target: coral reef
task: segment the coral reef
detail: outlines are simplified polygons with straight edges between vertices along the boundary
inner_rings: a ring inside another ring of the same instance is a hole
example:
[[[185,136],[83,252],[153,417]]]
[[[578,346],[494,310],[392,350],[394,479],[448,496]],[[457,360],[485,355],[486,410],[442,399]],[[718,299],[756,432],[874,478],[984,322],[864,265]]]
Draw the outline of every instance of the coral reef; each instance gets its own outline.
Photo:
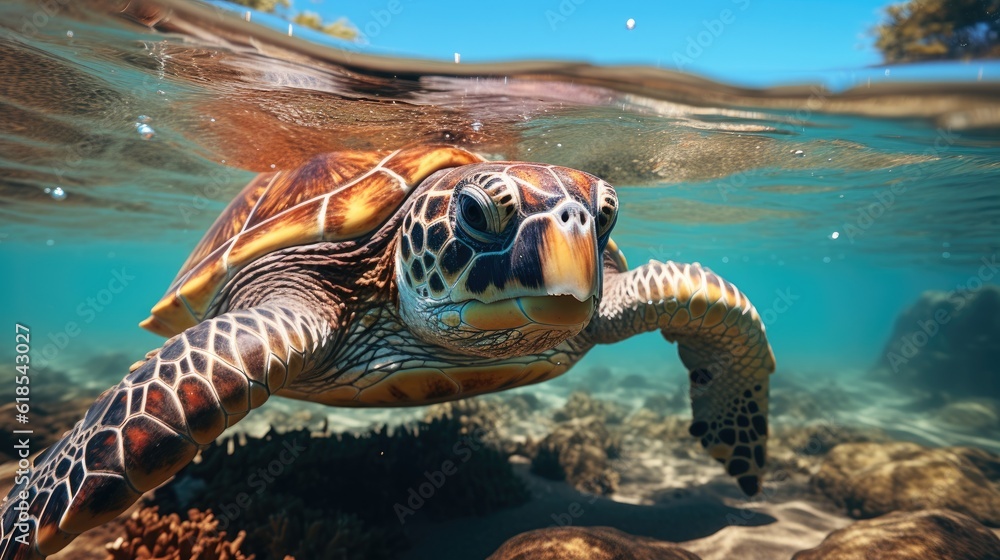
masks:
[[[363,560],[389,558],[393,557],[389,543],[384,542],[384,532],[365,525],[360,519],[353,515],[337,512],[331,517],[326,517],[323,512],[317,511],[286,512],[270,517],[267,524],[254,528],[247,541],[266,547],[264,558],[291,560],[325,559],[348,560]]]
[[[480,398],[451,401],[430,406],[424,416],[424,423],[432,423],[436,421],[450,421],[458,423],[459,434],[466,435],[479,431],[482,436],[489,437],[494,441],[499,440],[499,432],[512,412],[509,407],[498,398],[492,395],[488,395]]]
[[[1000,383],[996,382],[1000,369],[1000,286],[987,285],[978,290],[948,292],[928,291],[900,315],[877,366],[879,376],[902,388],[919,390],[956,396],[989,397],[1000,398]]]
[[[160,515],[157,507],[146,507],[135,512],[124,524],[126,535],[107,545],[108,560],[186,560],[190,559],[207,560],[254,560],[255,556],[246,554],[241,550],[246,534],[241,530],[232,541],[227,539],[227,531],[218,531],[219,521],[210,511],[204,512],[192,508],[187,514],[187,519],[183,520],[178,514]]]
[[[688,398],[683,392],[679,391],[672,394],[656,393],[647,396],[642,404],[642,408],[661,414],[665,414],[674,413],[685,410],[689,407]]]
[[[774,472],[781,470],[806,474],[813,474],[827,454],[838,445],[846,443],[888,442],[889,438],[882,430],[875,428],[862,428],[830,423],[816,423],[804,426],[779,425],[775,427],[768,443],[768,455],[767,470]]]
[[[429,420],[389,430],[385,427],[361,434],[315,435],[304,429],[282,433],[273,430],[260,439],[242,434],[216,443],[202,452],[201,460],[184,469],[173,482],[156,492],[154,502],[162,511],[177,512],[191,506],[213,507],[225,530],[246,530],[246,548],[256,553],[261,560],[279,559],[288,554],[301,558],[386,558],[406,546],[406,523],[416,516],[438,519],[487,514],[497,509],[523,503],[530,497],[523,483],[514,474],[505,454],[490,441],[498,437],[486,428],[495,425],[495,404],[461,402],[437,409]]]
[[[605,424],[620,424],[628,414],[628,409],[615,402],[596,399],[584,392],[577,391],[571,394],[564,406],[554,414],[553,419],[558,422],[563,422],[568,420],[584,418],[591,416],[599,418]]]
[[[692,443],[696,441],[690,434],[689,429],[691,418],[674,415],[664,415],[645,408],[640,408],[626,419],[623,425],[623,433],[663,441],[680,441],[688,438]]]
[[[532,393],[521,392],[504,397],[504,402],[514,413],[523,417],[528,416],[532,413],[543,410],[546,406]]]
[[[508,540],[486,560],[697,560],[701,557],[670,543],[633,535],[608,527],[554,527],[525,532]]]
[[[966,514],[980,522],[993,527],[1000,527],[1000,457],[978,449],[964,447],[928,448],[912,443],[893,442],[889,443],[852,443],[839,445],[830,451],[819,471],[812,479],[812,484],[856,518],[869,518],[900,510],[948,509]]]
[[[988,529],[967,516],[947,510],[929,510],[918,512],[899,512],[868,520],[856,522],[827,536],[818,547],[796,553],[792,560],[868,560],[872,559],[887,560],[931,559],[944,560],[988,560],[1000,558],[1000,539]]]
[[[612,468],[611,461],[619,456],[621,444],[620,438],[608,430],[602,419],[594,416],[578,418],[563,423],[538,444],[531,465],[531,472],[553,480],[565,480],[581,491],[602,495],[612,494],[618,488],[619,474]]]

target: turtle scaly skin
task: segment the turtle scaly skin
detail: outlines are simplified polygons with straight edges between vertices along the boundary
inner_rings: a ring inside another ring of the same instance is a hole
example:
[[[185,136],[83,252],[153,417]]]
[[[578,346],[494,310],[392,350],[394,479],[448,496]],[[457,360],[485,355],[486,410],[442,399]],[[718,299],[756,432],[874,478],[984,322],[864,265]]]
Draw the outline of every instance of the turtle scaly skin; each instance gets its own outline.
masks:
[[[694,419],[690,430],[749,495],[759,492],[766,451],[768,377],[775,365],[759,314],[736,287],[697,265],[651,262],[630,271],[610,235],[618,216],[616,191],[601,179],[573,169],[532,163],[492,162],[454,147],[421,147],[384,154],[352,152],[321,155],[297,170],[261,175],[242,191],[205,236],[143,326],[171,338],[98,399],[80,424],[35,459],[31,474],[14,487],[0,511],[0,560],[44,557],[63,549],[77,534],[114,518],[142,495],[171,477],[224,431],[274,395],[341,406],[411,406],[446,401],[544,381],[564,373],[591,348],[655,329],[679,345],[680,357],[690,372]]]

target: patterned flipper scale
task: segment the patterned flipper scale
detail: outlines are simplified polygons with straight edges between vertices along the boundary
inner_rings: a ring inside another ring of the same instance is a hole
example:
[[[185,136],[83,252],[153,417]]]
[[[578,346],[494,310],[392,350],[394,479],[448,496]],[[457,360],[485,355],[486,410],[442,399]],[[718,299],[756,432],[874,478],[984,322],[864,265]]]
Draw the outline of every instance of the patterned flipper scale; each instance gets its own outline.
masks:
[[[608,267],[599,318],[591,323],[585,334],[595,342],[610,344],[643,332],[660,330],[667,340],[678,343],[680,357],[690,373],[693,416],[690,431],[716,460],[724,464],[728,473],[736,478],[744,494],[753,495],[760,491],[766,455],[769,374],[775,370],[774,356],[765,335],[764,323],[750,301],[732,284],[697,264],[664,263],[653,261],[630,271],[620,271],[620,267]]]
[[[265,306],[228,313],[200,324],[167,341],[161,350],[126,376],[119,385],[103,393],[79,423],[58,442],[36,457],[29,480],[13,488],[2,506],[0,552],[1,560],[41,558],[63,549],[77,534],[115,518],[146,492],[158,486],[190,462],[200,448],[208,444],[291,381],[301,371],[321,329],[308,315],[279,306]],[[27,492],[27,520],[19,519],[18,502],[21,491]]]

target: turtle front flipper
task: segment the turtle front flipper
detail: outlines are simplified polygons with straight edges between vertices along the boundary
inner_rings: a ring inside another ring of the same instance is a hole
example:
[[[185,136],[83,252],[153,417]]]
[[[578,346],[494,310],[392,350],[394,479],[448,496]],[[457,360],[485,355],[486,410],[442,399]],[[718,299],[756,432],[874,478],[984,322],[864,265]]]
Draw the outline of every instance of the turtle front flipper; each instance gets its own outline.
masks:
[[[308,368],[329,330],[326,322],[298,306],[264,305],[256,308],[231,312],[199,324],[167,341],[159,352],[129,374],[119,385],[105,392],[70,432],[36,458],[29,474],[10,491],[0,513],[0,560],[42,558],[61,550],[80,533],[113,519],[137,500],[143,493],[155,488],[188,464],[197,452]]]
[[[724,464],[728,473],[736,478],[746,495],[759,493],[766,453],[769,374],[774,371],[775,361],[761,319],[751,303],[735,286],[697,264],[662,263],[654,261],[630,271],[622,271],[623,266],[606,260],[605,285],[598,317],[593,320],[584,334],[592,343],[613,343],[642,332],[660,330],[666,339],[678,344],[680,357],[690,373],[693,421],[689,429],[714,458]]]

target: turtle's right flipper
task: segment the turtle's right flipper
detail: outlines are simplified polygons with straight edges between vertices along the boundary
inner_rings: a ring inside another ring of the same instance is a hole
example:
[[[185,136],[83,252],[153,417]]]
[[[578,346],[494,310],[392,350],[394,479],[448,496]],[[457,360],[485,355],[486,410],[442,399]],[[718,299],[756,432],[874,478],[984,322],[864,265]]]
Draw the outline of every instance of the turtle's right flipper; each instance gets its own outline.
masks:
[[[596,343],[613,343],[639,333],[659,330],[667,340],[677,343],[680,357],[690,374],[693,421],[690,430],[712,457],[724,464],[728,473],[735,478],[745,494],[754,495],[760,491],[766,455],[769,374],[775,370],[774,357],[760,316],[745,295],[732,284],[697,264],[652,261],[635,269],[623,272],[623,266],[606,259],[605,282],[599,317],[593,319],[583,336]]]
[[[252,309],[235,311],[204,322],[167,341],[159,353],[131,372],[118,386],[103,393],[79,423],[58,442],[36,458],[29,477],[23,477],[9,493],[0,513],[0,560],[40,558],[63,549],[77,534],[115,518],[147,491],[158,486],[190,462],[198,451],[292,380],[302,371],[327,328],[310,314],[276,305],[266,305]]]

